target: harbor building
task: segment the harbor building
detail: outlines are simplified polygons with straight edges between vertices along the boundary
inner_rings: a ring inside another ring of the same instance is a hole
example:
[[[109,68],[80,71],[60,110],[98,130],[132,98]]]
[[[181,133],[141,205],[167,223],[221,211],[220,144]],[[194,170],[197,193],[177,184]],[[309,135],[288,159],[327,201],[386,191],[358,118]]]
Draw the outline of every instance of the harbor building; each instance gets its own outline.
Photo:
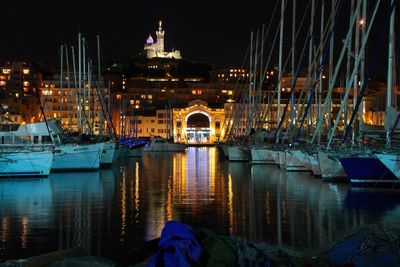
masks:
[[[7,61],[0,66],[0,93],[1,115],[5,116],[14,123],[25,123],[35,119],[36,111],[38,100],[36,94],[36,89],[40,84],[41,74],[34,71],[31,65],[25,62],[19,61]]]
[[[40,87],[41,95],[41,101],[45,115],[47,119],[54,118],[58,119],[63,127],[65,129],[72,133],[77,132],[97,134],[104,133],[107,128],[107,123],[103,115],[101,101],[106,102],[107,96],[107,89],[99,89],[95,87],[92,87],[90,83],[85,82],[82,89],[76,88],[72,86],[68,82],[68,77],[64,76],[62,84],[61,85],[59,75],[55,75],[45,80],[43,80]],[[102,92],[104,99],[99,98],[98,90],[102,90]],[[40,109],[37,109],[38,117],[42,117]]]

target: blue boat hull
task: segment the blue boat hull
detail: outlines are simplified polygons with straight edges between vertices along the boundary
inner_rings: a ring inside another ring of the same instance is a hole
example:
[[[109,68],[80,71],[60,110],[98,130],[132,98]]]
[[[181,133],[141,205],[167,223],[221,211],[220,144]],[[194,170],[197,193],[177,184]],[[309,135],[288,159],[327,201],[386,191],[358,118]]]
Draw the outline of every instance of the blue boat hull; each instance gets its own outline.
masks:
[[[349,157],[347,158],[341,158],[340,162],[346,173],[348,178],[354,186],[369,187],[400,187],[400,181],[379,159],[372,157]]]

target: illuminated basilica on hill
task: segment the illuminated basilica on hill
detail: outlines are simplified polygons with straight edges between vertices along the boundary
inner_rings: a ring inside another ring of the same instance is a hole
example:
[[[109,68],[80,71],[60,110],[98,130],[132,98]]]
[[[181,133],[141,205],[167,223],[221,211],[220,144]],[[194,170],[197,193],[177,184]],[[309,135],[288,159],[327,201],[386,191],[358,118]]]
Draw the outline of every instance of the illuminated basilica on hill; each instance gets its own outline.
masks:
[[[155,58],[163,58],[178,59],[182,59],[181,55],[179,50],[175,50],[170,52],[165,51],[164,48],[164,38],[165,32],[162,28],[162,21],[159,22],[159,28],[157,32],[156,30],[156,43],[153,38],[150,34],[146,41],[144,48],[146,55],[148,59]]]

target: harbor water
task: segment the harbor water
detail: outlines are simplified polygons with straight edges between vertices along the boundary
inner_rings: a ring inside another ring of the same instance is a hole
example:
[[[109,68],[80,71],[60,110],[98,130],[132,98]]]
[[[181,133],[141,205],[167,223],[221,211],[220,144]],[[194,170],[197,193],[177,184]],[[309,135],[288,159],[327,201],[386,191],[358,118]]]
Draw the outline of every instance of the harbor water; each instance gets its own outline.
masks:
[[[61,249],[82,246],[89,248],[92,254],[108,257],[115,260],[126,251],[158,236],[167,220],[178,220],[197,228],[208,228],[220,234],[242,236],[255,243],[269,243],[309,253],[316,253],[332,244],[346,234],[364,225],[376,223],[385,220],[397,220],[400,215],[400,193],[392,190],[363,190],[352,188],[350,184],[335,184],[325,183],[306,172],[283,172],[277,166],[253,165],[245,162],[233,163],[219,159],[217,149],[212,147],[189,147],[185,153],[147,153],[141,158],[131,158],[118,161],[109,169],[104,169],[97,172],[71,173],[53,173],[46,179],[0,179],[0,262],[13,258],[24,258]]]

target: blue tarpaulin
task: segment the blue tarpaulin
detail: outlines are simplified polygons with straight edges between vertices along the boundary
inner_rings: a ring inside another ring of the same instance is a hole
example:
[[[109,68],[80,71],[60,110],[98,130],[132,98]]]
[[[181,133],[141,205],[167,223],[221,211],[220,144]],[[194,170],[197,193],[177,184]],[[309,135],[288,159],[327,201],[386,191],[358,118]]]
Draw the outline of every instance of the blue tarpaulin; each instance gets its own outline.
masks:
[[[192,231],[192,227],[176,221],[168,221],[163,229],[158,246],[158,252],[153,256],[148,265],[150,267],[162,266],[171,267],[179,266],[180,267],[187,267],[199,265],[203,251],[201,246],[195,237]]]

